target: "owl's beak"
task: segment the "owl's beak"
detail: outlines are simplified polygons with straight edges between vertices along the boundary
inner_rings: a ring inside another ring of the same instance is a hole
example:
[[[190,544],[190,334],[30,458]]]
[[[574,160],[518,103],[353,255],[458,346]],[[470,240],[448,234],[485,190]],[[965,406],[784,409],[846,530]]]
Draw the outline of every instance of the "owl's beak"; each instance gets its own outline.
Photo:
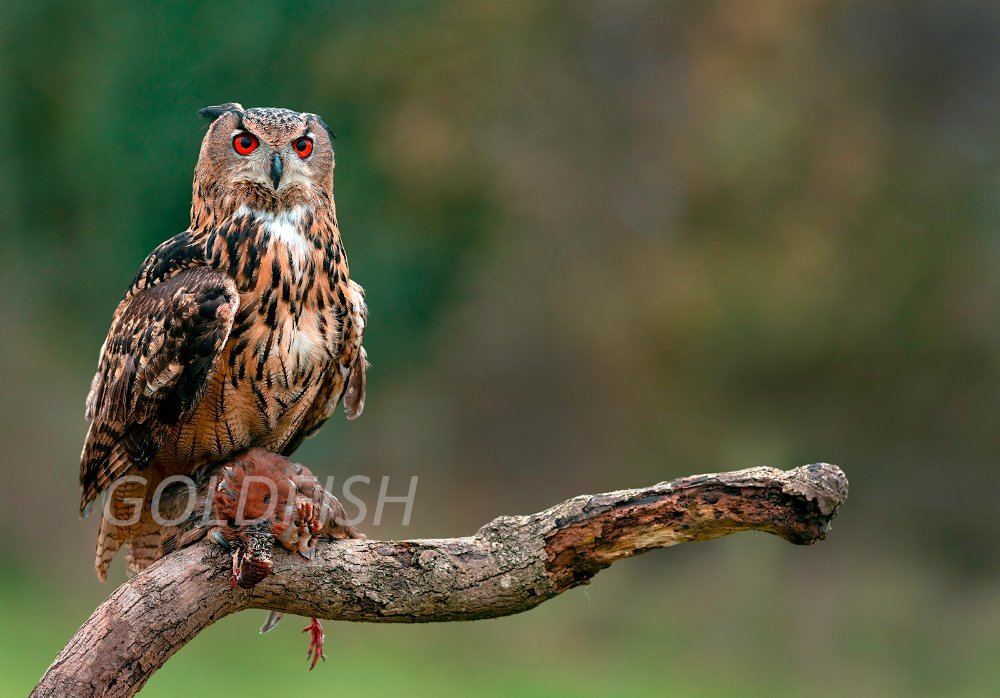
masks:
[[[283,170],[282,162],[279,154],[275,153],[272,160],[271,171],[274,189],[277,190],[279,186]]]

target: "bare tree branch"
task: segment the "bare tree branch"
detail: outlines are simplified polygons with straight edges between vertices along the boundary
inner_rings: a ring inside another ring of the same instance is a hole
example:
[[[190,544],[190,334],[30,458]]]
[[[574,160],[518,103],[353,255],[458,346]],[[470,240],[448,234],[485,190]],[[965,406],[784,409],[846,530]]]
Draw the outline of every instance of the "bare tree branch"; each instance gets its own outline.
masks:
[[[695,476],[640,489],[580,496],[531,516],[503,516],[487,524],[475,536],[435,540],[391,541],[350,540],[323,542],[312,562],[283,552],[276,555],[274,573],[252,590],[230,589],[230,561],[213,545],[205,542],[171,554],[119,587],[90,617],[55,660],[31,695],[36,696],[132,696],[171,655],[206,627],[232,613],[253,607],[333,620],[376,622],[431,622],[491,618],[525,611],[589,579],[616,560],[677,543],[708,540],[746,530],[765,531],[800,545],[822,540],[849,488],[845,475],[836,465],[814,464],[787,471],[761,467],[726,473]]]

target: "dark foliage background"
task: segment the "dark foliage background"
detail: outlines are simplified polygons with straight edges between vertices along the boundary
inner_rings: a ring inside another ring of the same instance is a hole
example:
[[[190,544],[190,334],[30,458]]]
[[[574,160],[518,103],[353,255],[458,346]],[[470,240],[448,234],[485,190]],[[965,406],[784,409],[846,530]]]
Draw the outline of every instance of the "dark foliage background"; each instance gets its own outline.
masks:
[[[756,535],[654,554],[604,572],[591,585],[519,618],[435,627],[328,627],[330,662],[308,675],[296,620],[261,638],[251,613],[225,620],[184,649],[150,683],[143,695],[261,694],[290,686],[348,694],[602,695],[635,692],[694,696],[989,695],[1000,692],[1000,585],[996,414],[1000,383],[998,147],[1000,132],[1000,6],[986,2],[801,1],[278,3],[131,3],[6,0],[0,8],[0,386],[0,526],[0,694],[24,694],[110,586],[99,586],[90,570],[96,521],[76,519],[78,453],[84,433],[83,402],[112,310],[145,253],[186,226],[191,174],[201,134],[196,109],[228,100],[321,113],[337,132],[337,202],[354,275],[369,291],[369,410],[357,424],[338,418],[298,454],[322,474],[421,477],[411,526],[366,526],[373,536],[441,536],[468,533],[498,513],[530,512],[580,492],[636,486],[695,472],[826,460],[843,465],[853,493],[829,541],[808,550]]]

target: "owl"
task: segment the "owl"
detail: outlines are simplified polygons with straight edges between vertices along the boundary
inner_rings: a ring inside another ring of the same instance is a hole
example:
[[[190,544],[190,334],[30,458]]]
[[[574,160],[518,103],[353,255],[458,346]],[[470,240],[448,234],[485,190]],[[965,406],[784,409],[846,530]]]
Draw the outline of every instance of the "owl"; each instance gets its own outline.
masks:
[[[362,342],[367,316],[363,289],[351,279],[333,200],[333,135],[320,116],[277,108],[245,108],[231,102],[199,111],[209,122],[195,169],[189,228],[158,246],[144,261],[113,316],[85,407],[89,425],[80,462],[81,513],[87,513],[95,499],[107,489],[96,549],[95,570],[102,581],[118,549],[124,550],[130,574],[151,563],[160,543],[160,527],[152,513],[152,496],[166,477],[191,474],[255,448],[278,454],[289,455],[327,420],[342,400],[349,420],[363,413],[367,362]]]

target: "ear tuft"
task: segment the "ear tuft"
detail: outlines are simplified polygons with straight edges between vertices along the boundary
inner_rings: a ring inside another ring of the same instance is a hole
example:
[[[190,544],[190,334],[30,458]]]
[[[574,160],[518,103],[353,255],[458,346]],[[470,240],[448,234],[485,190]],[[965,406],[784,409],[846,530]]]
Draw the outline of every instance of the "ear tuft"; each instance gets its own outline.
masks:
[[[325,122],[322,118],[317,115],[312,115],[313,119],[327,132],[330,138],[331,142],[336,140],[336,136],[332,130]]]
[[[231,112],[239,113],[245,110],[241,104],[233,102],[214,106],[204,107],[198,111],[199,116],[210,123],[213,122],[223,114]]]

